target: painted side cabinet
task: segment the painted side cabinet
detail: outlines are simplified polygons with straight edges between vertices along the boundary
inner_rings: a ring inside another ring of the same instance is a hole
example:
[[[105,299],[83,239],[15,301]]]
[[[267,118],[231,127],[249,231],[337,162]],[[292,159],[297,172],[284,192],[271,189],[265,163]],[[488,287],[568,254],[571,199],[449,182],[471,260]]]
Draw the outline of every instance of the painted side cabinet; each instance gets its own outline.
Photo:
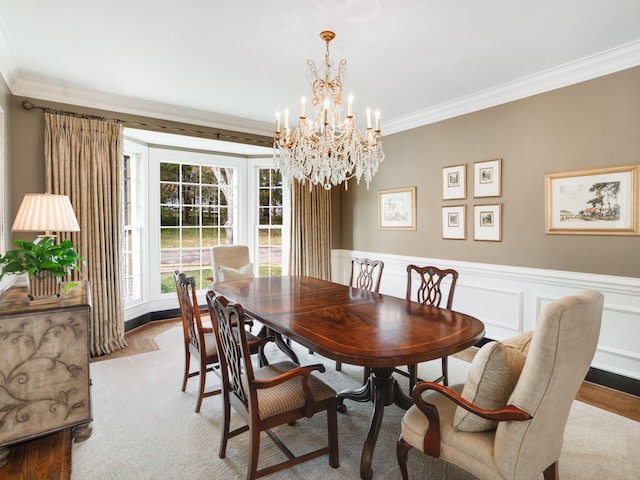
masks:
[[[88,281],[64,292],[59,299],[53,302],[39,304],[29,303],[26,288],[12,287],[0,297],[0,466],[6,463],[10,445],[22,442],[71,427],[76,442],[88,438],[91,433],[91,412],[89,362],[89,330],[91,310],[91,298]]]

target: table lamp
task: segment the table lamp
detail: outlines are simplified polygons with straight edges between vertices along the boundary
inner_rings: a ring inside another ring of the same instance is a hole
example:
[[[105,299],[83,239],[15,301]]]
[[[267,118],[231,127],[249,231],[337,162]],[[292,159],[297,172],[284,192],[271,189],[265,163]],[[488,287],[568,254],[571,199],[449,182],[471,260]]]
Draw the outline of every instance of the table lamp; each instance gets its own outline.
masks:
[[[64,232],[81,231],[68,196],[64,195],[48,194],[26,194],[23,199],[12,227],[12,231],[17,232],[40,232],[44,231],[46,233],[38,235],[38,238],[58,236],[54,232]]]

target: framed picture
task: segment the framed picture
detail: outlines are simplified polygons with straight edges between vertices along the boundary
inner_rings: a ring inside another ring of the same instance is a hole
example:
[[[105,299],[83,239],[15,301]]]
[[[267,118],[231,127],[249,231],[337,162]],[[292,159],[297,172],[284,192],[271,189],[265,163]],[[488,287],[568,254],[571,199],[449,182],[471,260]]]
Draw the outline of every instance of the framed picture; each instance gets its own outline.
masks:
[[[474,205],[474,240],[485,241],[501,241],[501,204],[495,204],[491,205]]]
[[[640,235],[639,193],[640,175],[640,165],[623,166],[567,172],[545,174],[545,233],[550,234],[615,235]]]
[[[378,208],[379,230],[416,230],[416,187],[398,189],[378,191]]]
[[[465,212],[466,208],[464,204],[457,206],[452,206],[442,207],[442,239],[466,239],[466,217]]]
[[[443,200],[456,199],[466,199],[466,164],[462,164],[443,168]]]
[[[474,197],[497,197],[501,196],[501,159],[495,159],[493,160],[483,161],[474,163]]]

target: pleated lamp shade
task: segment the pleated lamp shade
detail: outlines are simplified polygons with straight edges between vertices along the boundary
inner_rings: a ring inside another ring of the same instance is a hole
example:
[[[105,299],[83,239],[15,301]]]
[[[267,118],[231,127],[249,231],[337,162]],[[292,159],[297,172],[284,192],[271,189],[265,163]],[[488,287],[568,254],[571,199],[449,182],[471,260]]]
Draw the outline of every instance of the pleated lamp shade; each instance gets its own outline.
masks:
[[[81,231],[68,196],[64,195],[46,194],[26,194],[23,199],[12,228],[12,231],[21,232],[39,232],[46,231],[45,236],[55,236],[50,232],[62,232]]]

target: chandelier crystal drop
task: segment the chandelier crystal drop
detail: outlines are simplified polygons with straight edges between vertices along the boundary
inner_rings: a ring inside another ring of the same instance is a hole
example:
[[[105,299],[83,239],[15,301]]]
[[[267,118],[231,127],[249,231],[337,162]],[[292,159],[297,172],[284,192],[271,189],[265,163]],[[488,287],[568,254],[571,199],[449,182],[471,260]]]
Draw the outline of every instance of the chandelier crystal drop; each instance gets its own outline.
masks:
[[[292,183],[295,178],[302,183],[309,182],[310,190],[313,185],[320,184],[327,190],[342,183],[347,187],[349,180],[355,177],[358,184],[363,176],[368,188],[380,164],[384,159],[379,110],[375,111],[375,129],[372,125],[370,109],[366,110],[367,128],[364,135],[355,123],[353,112],[353,97],[349,95],[346,113],[343,117],[343,87],[342,78],[346,65],[346,60],[341,60],[335,70],[329,58],[329,44],[335,37],[335,32],[324,31],[319,35],[326,43],[324,69],[319,71],[313,61],[308,59],[307,63],[313,76],[312,89],[312,102],[313,118],[305,115],[306,99],[302,99],[297,128],[291,130],[289,126],[289,112],[285,109],[284,118],[284,128],[281,129],[280,114],[276,112],[276,125],[274,139],[274,160],[276,168]]]

